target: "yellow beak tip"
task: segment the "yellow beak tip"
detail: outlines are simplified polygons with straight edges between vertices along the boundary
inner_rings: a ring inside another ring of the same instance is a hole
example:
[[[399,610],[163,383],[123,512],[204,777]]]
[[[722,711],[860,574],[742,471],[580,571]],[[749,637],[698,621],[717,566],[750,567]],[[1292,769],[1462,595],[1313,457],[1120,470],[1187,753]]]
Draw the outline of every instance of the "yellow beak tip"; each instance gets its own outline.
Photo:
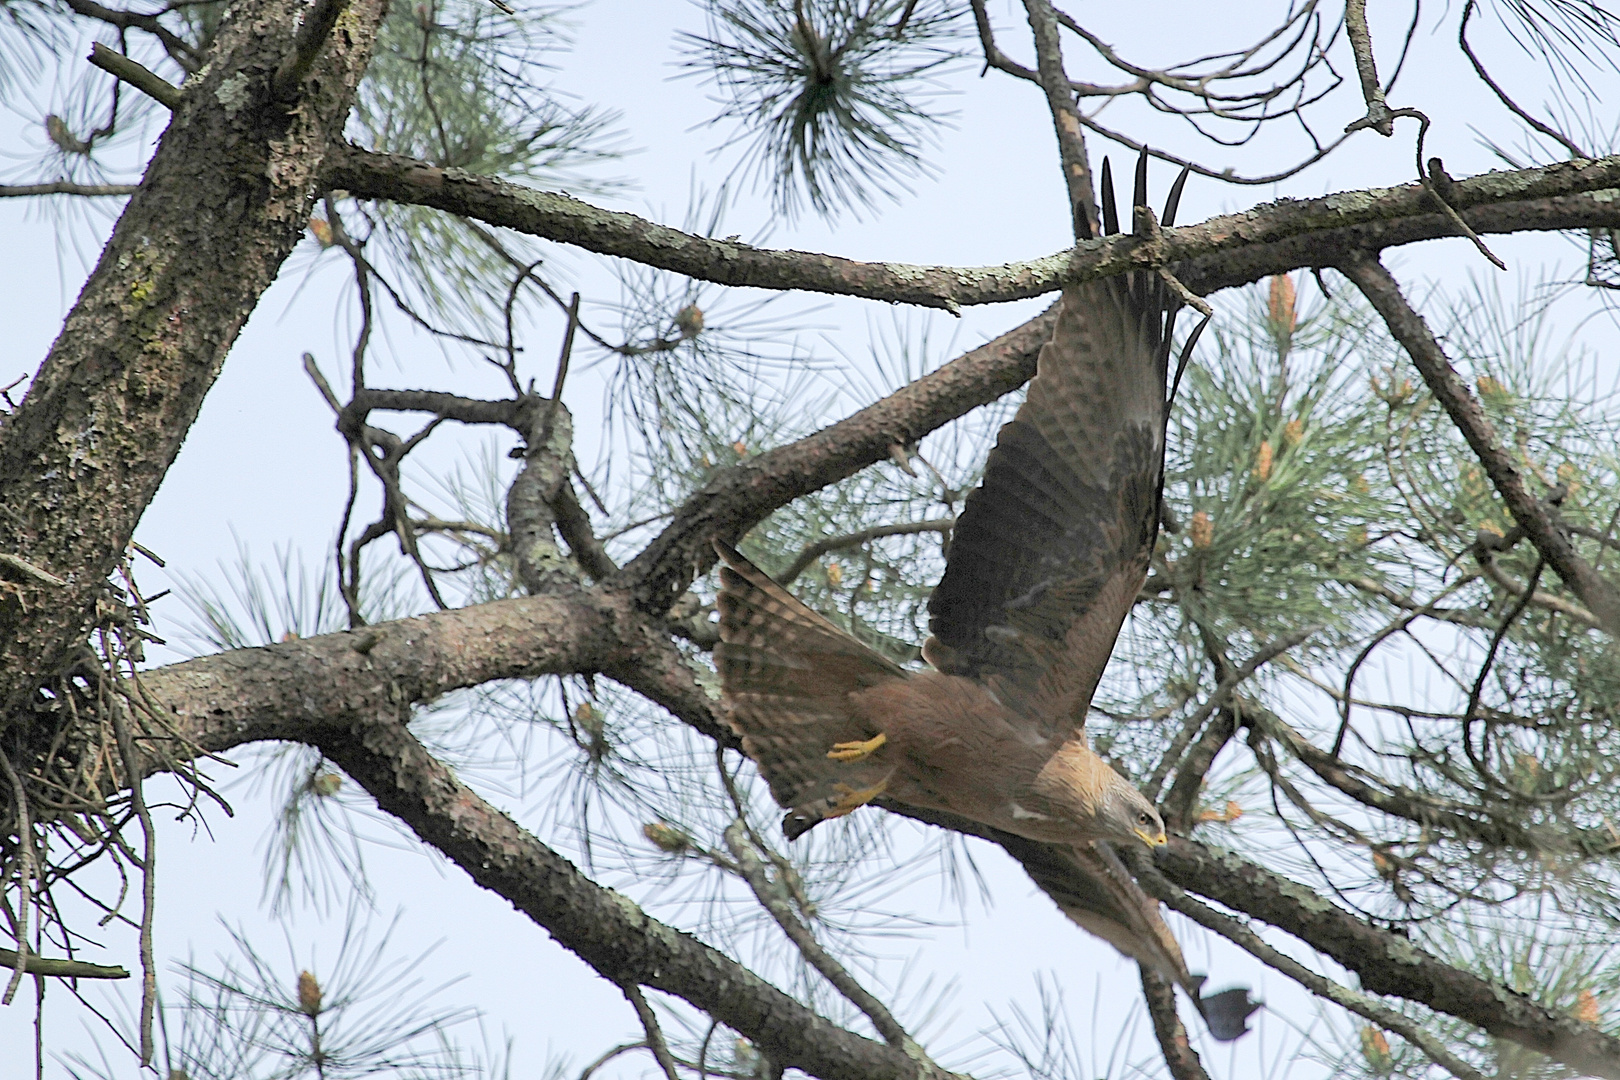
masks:
[[[1137,836],[1150,848],[1166,846],[1168,841],[1165,833],[1151,834],[1143,830],[1134,830]]]

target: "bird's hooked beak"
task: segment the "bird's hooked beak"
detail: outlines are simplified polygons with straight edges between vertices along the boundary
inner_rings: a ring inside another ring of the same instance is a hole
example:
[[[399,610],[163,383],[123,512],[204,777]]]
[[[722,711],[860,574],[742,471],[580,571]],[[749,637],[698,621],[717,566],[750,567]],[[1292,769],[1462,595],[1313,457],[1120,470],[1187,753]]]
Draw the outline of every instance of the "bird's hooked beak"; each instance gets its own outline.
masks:
[[[1167,836],[1163,830],[1156,833],[1151,833],[1144,829],[1137,828],[1132,830],[1149,848],[1153,848],[1167,845]]]

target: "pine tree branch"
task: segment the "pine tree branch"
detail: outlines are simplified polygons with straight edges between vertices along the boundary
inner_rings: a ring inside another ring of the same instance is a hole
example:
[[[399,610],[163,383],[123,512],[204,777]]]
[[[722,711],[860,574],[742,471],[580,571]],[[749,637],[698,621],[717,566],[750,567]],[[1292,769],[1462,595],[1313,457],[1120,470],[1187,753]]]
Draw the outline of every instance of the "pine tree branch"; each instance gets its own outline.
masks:
[[[1176,886],[1286,931],[1358,976],[1365,991],[1407,999],[1476,1025],[1491,1034],[1548,1055],[1595,1076],[1620,1080],[1620,1040],[1540,1005],[1523,994],[1440,960],[1400,935],[1365,922],[1311,890],[1232,853],[1219,851],[1174,835],[1167,846],[1153,850],[1154,865]],[[1076,870],[1069,850],[1004,833],[950,814],[913,808],[880,799],[876,804],[907,817],[993,841],[1005,849],[1061,908],[1076,888]]]
[[[449,773],[417,747],[408,747],[410,760],[384,764],[339,756],[377,753],[381,741],[400,748],[409,735],[392,720],[398,710],[454,689],[496,679],[566,672],[603,672],[644,694],[712,737],[725,729],[672,644],[663,636],[663,675],[648,672],[649,645],[661,632],[632,611],[627,601],[589,590],[569,597],[529,597],[368,627],[376,639],[364,653],[357,649],[360,633],[340,633],[197,659],[142,674],[146,694],[169,707],[168,722],[202,751],[220,752],[250,741],[282,739],[316,744],[350,771],[378,769],[403,786],[418,765],[429,770],[420,790],[438,791]],[[1369,992],[1404,997],[1601,1076],[1620,1077],[1620,1041],[1536,1004],[1523,995],[1443,962],[1392,932],[1372,926],[1308,889],[1239,857],[1178,838],[1156,855],[1158,868],[1180,887],[1286,930],[1356,974]],[[880,801],[886,809],[999,843],[1022,864],[1035,882],[1061,902],[1075,869],[1067,850],[994,831],[963,819]],[[507,831],[517,828],[505,819],[493,824],[503,860],[519,848],[538,859],[532,836],[515,847]],[[423,824],[436,847],[457,825],[443,821]],[[428,811],[419,805],[402,816],[415,827]],[[481,861],[483,851],[451,855]],[[620,982],[635,974],[603,971]],[[457,842],[483,843],[470,833]],[[644,985],[679,991],[642,978]],[[388,719],[369,720],[381,710]]]
[[[604,977],[621,986],[644,986],[673,994],[751,1040],[771,1062],[829,1080],[954,1080],[954,1075],[889,1046],[858,1036],[821,1017],[722,953],[680,931],[651,918],[630,900],[589,880],[571,864],[465,786],[407,730],[396,708],[384,699],[376,702],[377,713],[303,734],[374,796],[380,807],[402,820],[423,840],[450,858],[481,886],[506,899]]]
[[[1396,281],[1373,254],[1353,251],[1340,261],[1339,268],[1366,296],[1407,352],[1425,382],[1469,444],[1520,528],[1611,637],[1620,638],[1620,589],[1599,574],[1576,551],[1544,505],[1529,491],[1522,473],[1500,441],[1482,407],[1464,385],[1422,316],[1408,303]]]
[[[744,822],[740,817],[725,829],[724,838],[735,862],[737,872],[804,958],[842,995],[866,1016],[886,1042],[917,1056],[921,1051],[883,1003],[865,989],[851,973],[824,950],[795,912],[792,901],[778,879],[774,880],[767,874],[763,862],[748,836]]]
[[[76,14],[102,22],[122,30],[136,29],[156,37],[171,57],[188,71],[195,71],[202,66],[203,58],[191,44],[163,25],[158,16],[107,7],[92,0],[64,0],[65,5]]]
[[[954,267],[862,262],[825,254],[769,249],[682,232],[626,213],[604,210],[568,196],[393,155],[377,154],[350,146],[334,152],[324,175],[325,184],[360,198],[384,199],[430,207],[718,284],[828,293],[947,309],[1044,295],[1070,284],[1138,267],[1140,240],[1129,234],[1092,240],[1038,259],[987,267]],[[1351,246],[1375,248],[1455,235],[1455,226],[1436,208],[1422,185],[1348,192],[1310,200],[1285,200],[1162,233],[1163,254],[1176,266],[1176,275],[1200,295],[1301,266],[1331,265]],[[1608,226],[1620,223],[1620,208],[1611,197],[1568,198],[1620,187],[1620,154],[1590,161],[1563,162],[1539,168],[1488,173],[1455,182],[1449,201],[1478,233]]]
[[[1620,1039],[1538,1004],[1522,993],[1448,964],[1400,936],[1367,923],[1309,889],[1231,853],[1220,852],[1193,841],[1172,837],[1169,845],[1155,851],[1156,867],[1178,886],[1283,929],[1359,976],[1363,990],[1404,998],[1479,1026],[1489,1033],[1548,1055],[1576,1069],[1606,1078],[1620,1078]]]
[[[1094,183],[1090,169],[1083,130],[1075,97],[1064,69],[1057,15],[1048,0],[1025,0],[1024,4],[1037,56],[1037,79],[1044,92],[1053,122],[1063,174],[1069,197],[1074,236],[1078,242],[1100,234]]]
[[[1173,1080],[1210,1080],[1200,1058],[1191,1045],[1187,1031],[1178,1016],[1174,986],[1156,971],[1145,965],[1139,965],[1139,972],[1145,1000],[1162,1053]]]
[[[28,953],[23,969],[27,974],[61,978],[126,979],[131,976],[124,967],[99,965],[75,960],[47,958]],[[15,967],[17,960],[17,951],[0,947],[0,969],[10,969]]]
[[[0,185],[0,198],[25,197],[60,194],[87,197],[132,195],[139,188],[139,184],[84,184],[63,180],[33,184],[15,185]]]
[[[1033,375],[1036,355],[1051,335],[1055,308],[953,361],[874,404],[802,440],[747,458],[722,472],[684,501],[665,530],[624,568],[619,579],[632,590],[641,611],[661,616],[685,591],[695,575],[715,563],[711,540],[717,537],[732,542],[776,509],[889,457],[893,444],[909,444],[953,419],[1016,388]]]
[[[1311,992],[1403,1037],[1460,1080],[1484,1080],[1482,1074],[1452,1054],[1441,1041],[1428,1033],[1419,1023],[1366,995],[1350,989],[1311,970],[1268,944],[1244,923],[1202,904],[1168,881],[1152,865],[1142,866],[1146,859],[1135,859],[1132,867],[1145,891],[1189,918],[1235,943],[1269,966],[1293,979]]]
[[[300,84],[309,73],[337,22],[348,5],[348,0],[315,0],[314,4],[304,12],[295,38],[294,49],[285,59],[272,78],[272,92],[279,100],[289,100],[295,95]]]
[[[140,91],[171,111],[179,107],[183,92],[134,60],[109,48],[100,42],[94,42],[89,59],[90,63]]]
[[[362,199],[387,199],[441,210],[721,285],[812,291],[948,309],[1041,296],[1073,283],[1135,269],[1140,241],[1132,235],[1106,236],[1036,260],[983,267],[913,266],[767,248],[686,233],[616,210],[604,210],[572,197],[390,154],[378,154],[346,146],[327,165],[326,184]],[[1312,199],[1286,199],[1163,232],[1163,250],[1182,281],[1201,295],[1303,266],[1330,266],[1350,248],[1380,248],[1457,234],[1417,182],[1395,188],[1375,188]],[[1620,186],[1620,154],[1596,159],[1478,175],[1456,181],[1451,202],[1477,234],[1609,226],[1620,224],[1620,207],[1606,192]]]

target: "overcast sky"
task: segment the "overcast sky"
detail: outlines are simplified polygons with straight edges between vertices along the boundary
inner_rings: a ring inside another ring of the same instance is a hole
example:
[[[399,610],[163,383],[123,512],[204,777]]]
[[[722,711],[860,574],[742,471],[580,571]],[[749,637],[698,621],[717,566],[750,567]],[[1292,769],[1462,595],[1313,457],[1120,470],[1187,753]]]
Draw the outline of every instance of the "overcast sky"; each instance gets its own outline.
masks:
[[[219,578],[241,541],[262,561],[279,545],[301,553],[312,567],[325,558],[346,488],[344,446],[298,362],[307,349],[332,373],[345,366],[350,329],[341,261],[306,239],[258,306],[136,536],[176,570]],[[1035,89],[967,62],[949,77],[939,106],[955,115],[930,158],[938,175],[862,219],[779,221],[761,196],[742,196],[726,229],[750,237],[768,229],[768,244],[880,260],[975,265],[1041,256],[1066,246],[1066,208],[1048,116]],[[957,981],[930,1042],[948,1064],[970,1066],[981,1076],[1013,1064],[1006,1055],[968,1058],[968,1037],[1011,1015],[1012,1001],[1038,1016],[1037,975],[1062,988],[1091,1075],[1128,1075],[1119,1065],[1154,1055],[1133,965],[1067,923],[1000,851],[973,842],[993,900],[967,904],[967,922],[937,879],[925,877],[882,903],[947,925],[880,943],[884,979]],[[443,940],[422,971],[431,985],[465,975],[435,999],[444,1007],[476,1006],[492,1045],[512,1037],[515,1077],[538,1077],[545,1062],[566,1055],[576,1069],[605,1048],[640,1035],[623,997],[529,922],[431,855],[382,843],[366,847],[383,917],[401,911],[388,955],[408,958]],[[588,3],[575,11],[576,47],[536,77],[619,113],[629,156],[600,170],[634,186],[594,201],[679,225],[694,180],[714,188],[735,158],[708,154],[726,132],[706,126],[715,109],[698,80],[677,78],[675,31],[701,29],[701,9],[671,2]],[[209,810],[204,829],[163,816],[157,949],[167,966],[192,954],[202,967],[231,945],[222,923],[243,927],[288,978],[334,951],[343,920],[302,913],[284,930],[261,905],[261,851],[274,803],[240,784],[228,789],[236,817]],[[56,214],[15,199],[0,203],[0,287],[6,326],[0,385],[34,370],[56,333],[111,222],[110,215]],[[934,365],[1024,320],[1048,300],[974,309],[961,318],[856,302],[787,297],[782,313],[814,310],[800,347],[863,371],[870,333],[901,325],[917,340],[926,332]],[[1478,92],[1449,35],[1425,21],[1394,104],[1420,106],[1435,120],[1427,148],[1457,177],[1499,166],[1476,130],[1508,132],[1502,111]],[[1220,5],[1155,2],[1075,6],[1075,15],[1144,62],[1178,59],[1240,44],[1277,4]],[[1282,980],[1172,916],[1194,970],[1211,970],[1215,983],[1247,982],[1274,1007],[1256,1017],[1257,1034],[1205,1055],[1214,1076],[1273,1075],[1317,1019],[1315,1006]],[[1365,132],[1347,150],[1276,188],[1238,188],[1193,178],[1179,215],[1185,223],[1275,198],[1410,181],[1414,172],[1411,124],[1389,141]],[[492,371],[445,354],[395,321],[373,354],[375,384],[500,394]],[[1231,152],[1195,142],[1168,120],[1120,111],[1115,123],[1214,165],[1265,172],[1299,156],[1300,138],[1262,135],[1255,146]],[[1495,274],[1462,239],[1409,247],[1393,258],[1402,276],[1461,288],[1471,275]],[[1555,238],[1492,239],[1512,270],[1502,277],[1508,295],[1558,260],[1573,274],[1575,249]],[[88,1052],[99,1025],[56,984],[47,997],[47,1046]],[[563,253],[556,261],[608,327],[619,289],[598,259]],[[568,386],[586,462],[601,387],[586,373]],[[19,100],[0,137],[15,155],[38,145],[38,113]],[[32,1040],[27,988],[19,1003],[0,1013],[0,1046],[16,1048]],[[85,959],[136,967],[133,936],[112,926]],[[558,337],[555,318],[541,313],[525,329],[545,376]],[[1002,49],[1027,57],[1021,10],[997,0]],[[1380,49],[1404,29],[1410,8],[1372,5]],[[494,799],[530,823],[545,817],[547,790]],[[1534,64],[1498,47],[1504,73],[1541,87]],[[1357,115],[1353,92],[1319,118],[1329,134]],[[1585,324],[1585,338],[1612,355],[1613,325],[1606,317]],[[188,614],[172,599],[159,606],[159,634],[178,631]],[[445,468],[487,436],[477,434],[434,451]],[[837,413],[866,404],[865,382],[852,377]],[[1071,48],[1073,77],[1101,80],[1105,75]],[[150,565],[139,572],[151,592],[172,583]],[[921,830],[902,825],[900,853],[922,843]],[[649,1061],[625,1057],[621,1075],[647,1074]],[[86,997],[104,1011],[112,991],[90,985]],[[1173,174],[1166,166],[1154,171],[1155,204]],[[48,108],[57,89],[45,84],[33,91]],[[1109,1065],[1121,1030],[1134,1038]],[[636,896],[636,880],[606,881]],[[1319,1076],[1321,1069],[1301,1064],[1291,1075]],[[133,1003],[136,986],[114,991]]]

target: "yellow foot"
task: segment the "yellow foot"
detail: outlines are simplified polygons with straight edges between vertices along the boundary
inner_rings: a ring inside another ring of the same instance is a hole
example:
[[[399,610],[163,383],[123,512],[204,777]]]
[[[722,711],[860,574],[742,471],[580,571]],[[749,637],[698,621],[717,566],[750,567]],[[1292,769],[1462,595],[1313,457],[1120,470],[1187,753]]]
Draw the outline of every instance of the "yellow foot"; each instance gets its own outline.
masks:
[[[869,740],[835,743],[826,756],[830,759],[843,762],[852,762],[861,760],[869,756],[886,744],[886,734],[880,733]]]
[[[824,814],[823,818],[834,818],[846,815],[883,794],[887,786],[887,778],[873,786],[858,790],[842,784],[836,785],[835,789],[839,797],[832,805],[831,809]]]

